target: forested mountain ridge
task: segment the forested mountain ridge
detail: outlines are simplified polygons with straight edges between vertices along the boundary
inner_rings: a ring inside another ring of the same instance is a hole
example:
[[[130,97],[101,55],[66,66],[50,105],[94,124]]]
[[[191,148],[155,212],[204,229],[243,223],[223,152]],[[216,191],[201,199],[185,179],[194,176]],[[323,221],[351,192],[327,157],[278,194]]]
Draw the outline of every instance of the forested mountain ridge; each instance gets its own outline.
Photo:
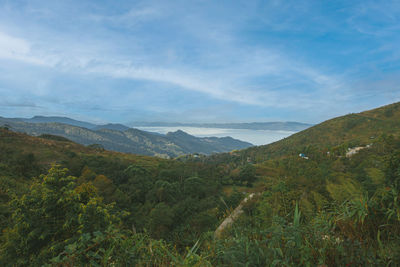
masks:
[[[84,146],[62,137],[48,134],[45,134],[37,137],[28,135],[24,133],[15,132],[4,127],[0,127],[1,146],[3,155],[8,153],[15,154],[32,154],[35,158],[36,162],[46,168],[50,168],[52,164],[63,162],[69,158],[81,154],[96,156],[100,155],[106,157],[112,157],[129,160],[133,162],[142,160],[146,162],[145,165],[153,165],[149,163],[157,164],[166,160],[155,157],[144,156],[105,150],[95,146]]]
[[[308,151],[314,149],[318,149],[333,152],[339,152],[344,156],[346,148],[360,146],[365,146],[369,144],[382,134],[400,136],[400,102],[392,104],[371,110],[358,113],[354,113],[328,120],[276,142],[267,145],[257,146],[242,150],[238,153],[244,161],[249,158],[254,162],[262,162],[269,159],[273,159],[289,155],[297,155],[301,153],[307,155]],[[216,160],[230,157],[230,155],[221,153],[209,159]]]
[[[19,120],[0,118],[0,125],[6,125],[15,131],[24,132],[34,136],[45,134],[59,135],[81,144],[87,145],[96,144],[100,144],[106,149],[122,152],[153,156],[166,157],[174,157],[186,154],[195,153],[209,154],[228,151],[245,148],[252,145],[249,143],[231,138],[206,138],[199,138],[186,134],[179,138],[179,132],[165,135],[157,134],[126,127],[118,124],[111,124],[100,126],[95,126],[91,129],[81,127],[63,123],[52,122],[30,123]],[[37,119],[42,122],[42,117]]]
[[[207,157],[205,161],[223,165],[230,161],[230,166],[239,166],[249,161],[255,163],[257,174],[264,180],[257,188],[262,194],[244,207],[245,212],[225,234],[224,246],[238,253],[242,247],[250,247],[261,252],[247,254],[248,258],[242,262],[263,266],[272,266],[271,261],[279,265],[300,266],[319,264],[330,266],[400,266],[400,102],[376,109],[331,119],[273,144],[251,148],[227,154],[220,154]],[[357,151],[349,156],[348,151]]]
[[[95,128],[98,125],[91,123],[77,120],[66,117],[52,116],[35,116],[31,118],[16,118],[17,120],[29,123],[60,123],[80,127],[91,129]]]

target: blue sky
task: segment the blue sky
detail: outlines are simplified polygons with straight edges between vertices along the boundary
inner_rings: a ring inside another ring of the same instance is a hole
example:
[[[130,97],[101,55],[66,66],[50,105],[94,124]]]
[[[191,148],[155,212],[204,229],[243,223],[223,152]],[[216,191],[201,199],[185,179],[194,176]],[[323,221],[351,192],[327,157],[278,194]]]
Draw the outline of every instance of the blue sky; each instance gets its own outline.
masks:
[[[0,0],[0,117],[30,117],[34,115],[60,115],[95,122],[165,121],[204,122],[298,121],[316,123],[333,117],[376,107],[400,100],[400,1],[250,1],[152,1],[38,1]]]

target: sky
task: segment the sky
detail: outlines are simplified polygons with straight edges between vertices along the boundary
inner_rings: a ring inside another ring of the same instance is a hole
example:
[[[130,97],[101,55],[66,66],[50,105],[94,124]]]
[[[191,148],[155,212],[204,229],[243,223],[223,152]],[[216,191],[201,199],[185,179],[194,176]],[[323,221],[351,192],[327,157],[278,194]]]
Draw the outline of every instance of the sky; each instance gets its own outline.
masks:
[[[400,101],[400,1],[382,1],[306,1],[276,0],[270,1],[176,0],[119,1],[97,0],[90,1],[0,0],[0,117],[31,117],[35,115],[65,116],[86,121],[127,123],[135,121],[198,122],[294,121],[316,123],[338,116],[361,111]]]

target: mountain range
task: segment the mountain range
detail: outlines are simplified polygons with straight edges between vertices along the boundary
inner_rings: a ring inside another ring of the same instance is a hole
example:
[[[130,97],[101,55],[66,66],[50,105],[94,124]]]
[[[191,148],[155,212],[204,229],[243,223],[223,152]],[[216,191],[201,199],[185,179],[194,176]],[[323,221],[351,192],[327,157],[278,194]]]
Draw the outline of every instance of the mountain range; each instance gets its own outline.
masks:
[[[121,152],[169,158],[191,153],[210,154],[246,148],[252,146],[252,144],[228,137],[219,138],[215,137],[209,137],[199,138],[188,134],[182,131],[170,132],[165,135],[143,131],[125,126],[121,124],[113,124],[97,125],[64,117],[50,117],[36,116],[30,119],[14,118],[4,118],[0,117],[0,125],[5,125],[12,130],[26,133],[33,136],[48,135],[55,135],[65,137],[72,141],[85,145],[99,144],[106,149]]]
[[[301,131],[314,125],[298,122],[261,122],[239,123],[191,123],[169,122],[135,122],[129,123],[130,127],[123,124],[107,123],[109,124],[96,124],[64,117],[56,116],[35,116],[31,118],[13,118],[10,120],[32,123],[53,123],[53,122],[71,125],[95,130],[106,129],[124,131],[132,127],[186,127],[209,128],[236,129],[264,130],[285,131]]]

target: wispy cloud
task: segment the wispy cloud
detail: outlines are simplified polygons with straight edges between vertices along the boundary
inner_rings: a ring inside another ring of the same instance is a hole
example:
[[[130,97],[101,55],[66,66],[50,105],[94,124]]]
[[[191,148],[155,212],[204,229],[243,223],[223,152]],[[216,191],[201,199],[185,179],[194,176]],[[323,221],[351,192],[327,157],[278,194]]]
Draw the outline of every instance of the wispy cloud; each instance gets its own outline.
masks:
[[[0,32],[0,58],[5,59],[22,61],[27,63],[41,65],[45,65],[45,62],[40,59],[36,57],[31,55],[31,46],[26,40],[8,35]]]
[[[357,5],[353,8],[351,16],[347,19],[347,23],[353,28],[359,32],[364,34],[382,37],[387,36],[391,34],[400,30],[400,24],[399,26],[400,18],[399,12],[400,10],[400,3],[397,1],[393,1],[391,0],[378,3],[379,2],[367,0],[369,1],[363,1]]]
[[[256,89],[246,88],[246,80],[259,76],[275,78],[287,76],[283,85],[290,79],[305,80],[309,86],[317,86],[321,89],[338,87],[338,83],[335,79],[318,71],[293,60],[289,60],[283,56],[265,49],[253,51],[241,51],[237,48],[234,53],[238,53],[235,66],[227,66],[209,71],[196,69],[190,66],[182,66],[183,69],[163,68],[150,65],[135,65],[134,62],[112,60],[112,55],[96,55],[92,57],[76,54],[69,56],[70,51],[66,50],[62,53],[54,53],[46,54],[42,52],[47,49],[34,50],[29,41],[2,33],[0,33],[0,46],[2,50],[0,58],[15,60],[30,64],[49,67],[69,72],[76,72],[101,75],[116,78],[123,78],[135,80],[146,80],[155,82],[172,84],[182,89],[200,92],[215,98],[251,105],[268,106],[289,106],[298,101],[299,95],[292,92],[294,99],[290,100],[290,96],[286,97],[286,102],[279,101],[280,93],[273,89],[280,87],[283,83],[267,84]],[[52,51],[51,46],[47,51]]]
[[[123,26],[124,27],[132,27],[138,24],[138,23],[153,19],[158,16],[162,14],[163,11],[160,9],[155,7],[145,6],[143,7],[139,6],[130,9],[129,11],[123,11],[121,14],[105,15],[92,14],[87,17],[87,19],[92,20],[98,23],[111,23],[119,27]]]

